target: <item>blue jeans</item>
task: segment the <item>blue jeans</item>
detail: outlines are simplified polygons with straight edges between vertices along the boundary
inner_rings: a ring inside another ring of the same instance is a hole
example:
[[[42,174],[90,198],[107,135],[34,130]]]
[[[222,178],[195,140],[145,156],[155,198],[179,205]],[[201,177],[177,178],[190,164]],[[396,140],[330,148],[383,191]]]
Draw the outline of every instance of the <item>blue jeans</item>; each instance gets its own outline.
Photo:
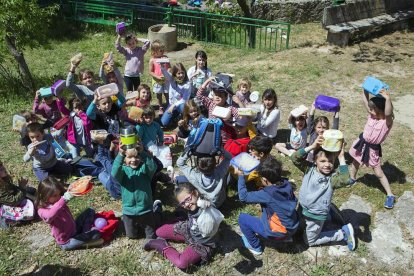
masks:
[[[121,196],[121,187],[119,183],[111,174],[112,169],[113,161],[110,155],[109,149],[103,146],[99,145],[98,147],[98,151],[96,157],[97,161],[101,163],[103,170],[99,173],[98,178],[105,188],[114,199],[119,199]]]
[[[78,248],[82,246],[86,243],[93,240],[99,239],[102,236],[98,230],[90,230],[94,222],[95,211],[89,207],[79,215],[76,219],[76,232],[75,236],[68,240],[68,242],[62,245],[60,245],[61,249],[66,250],[73,250]]]
[[[269,236],[266,232],[262,222],[260,218],[247,214],[241,213],[238,220],[239,225],[242,232],[249,242],[249,243],[253,248],[257,248],[260,247],[260,242],[258,236],[257,238],[257,234],[265,238],[283,238],[286,237],[286,234],[280,233],[280,237],[278,237],[277,233],[274,234],[276,235]]]
[[[173,109],[172,113],[168,112],[169,111],[164,112],[161,118],[161,122],[163,126],[167,126],[169,125],[171,120],[183,114],[184,106],[184,102]],[[170,106],[166,109],[168,110],[170,107]]]
[[[63,161],[58,160],[55,165],[50,168],[45,169],[39,168],[33,168],[34,173],[40,182],[46,179],[49,175],[50,174],[56,174],[69,175],[72,171],[72,167],[70,164]]]

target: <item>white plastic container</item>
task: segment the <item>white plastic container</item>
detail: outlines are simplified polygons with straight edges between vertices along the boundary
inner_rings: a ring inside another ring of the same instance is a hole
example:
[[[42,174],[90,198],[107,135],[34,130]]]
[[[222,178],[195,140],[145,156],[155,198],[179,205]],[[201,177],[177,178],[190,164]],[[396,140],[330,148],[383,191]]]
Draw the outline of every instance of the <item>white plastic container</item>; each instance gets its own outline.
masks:
[[[21,132],[24,127],[25,127],[27,122],[26,122],[25,118],[19,115],[14,115],[13,118],[13,130],[15,130]]]
[[[154,62],[162,64],[163,63],[170,63],[170,59],[168,58],[158,58],[154,60],[156,61]]]
[[[115,95],[119,92],[117,84],[113,83],[112,83],[98,87],[96,91],[99,97],[102,98],[110,97]]]
[[[257,115],[258,111],[252,108],[248,107],[246,108],[238,108],[238,112],[239,116],[244,116],[255,117]]]
[[[255,103],[259,101],[260,93],[258,91],[255,91],[251,92],[251,93],[249,98],[251,102]]]
[[[341,150],[342,146],[343,138],[344,138],[343,134],[340,130],[330,129],[329,129],[324,131],[323,135],[324,141],[322,145],[322,148],[327,151],[332,152],[338,152]]]
[[[290,112],[291,115],[296,118],[302,115],[306,115],[306,114],[308,110],[309,109],[305,106],[303,105],[299,105],[301,106],[297,107]]]
[[[228,108],[216,106],[213,110],[212,113],[212,115],[220,118],[225,119],[229,118],[231,114],[231,110]]]
[[[139,93],[138,91],[128,91],[125,96],[125,98],[126,100],[133,99],[138,97]]]

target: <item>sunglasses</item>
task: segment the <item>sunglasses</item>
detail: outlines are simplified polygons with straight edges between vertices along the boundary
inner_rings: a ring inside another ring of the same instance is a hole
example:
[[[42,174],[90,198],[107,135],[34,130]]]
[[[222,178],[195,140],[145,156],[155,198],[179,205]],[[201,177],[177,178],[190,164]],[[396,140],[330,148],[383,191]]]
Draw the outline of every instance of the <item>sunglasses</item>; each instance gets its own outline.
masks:
[[[193,194],[190,194],[188,197],[181,202],[180,201],[179,206],[183,207],[183,208],[192,201],[193,197]]]

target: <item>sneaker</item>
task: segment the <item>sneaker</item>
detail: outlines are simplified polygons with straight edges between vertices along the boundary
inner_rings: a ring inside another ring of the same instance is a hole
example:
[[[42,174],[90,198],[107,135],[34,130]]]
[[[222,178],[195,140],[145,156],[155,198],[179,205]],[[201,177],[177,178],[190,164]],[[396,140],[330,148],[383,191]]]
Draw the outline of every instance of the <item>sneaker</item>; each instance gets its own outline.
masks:
[[[149,251],[155,249],[158,253],[163,254],[163,250],[169,246],[168,242],[165,239],[159,238],[155,239],[151,239],[146,242],[144,246],[144,250]]]
[[[257,255],[261,255],[263,252],[262,248],[260,247],[262,246],[256,247],[258,248],[253,248],[250,244],[247,239],[244,235],[241,235],[243,244],[252,254]]]
[[[153,206],[153,212],[156,213],[161,213],[163,209],[162,207],[162,203],[161,200],[158,199],[154,201]]]
[[[348,185],[352,187],[357,181],[356,179],[349,178],[348,181]]]
[[[345,225],[340,229],[343,231],[344,235],[344,241],[346,241],[347,245],[349,250],[352,251],[355,249],[356,243],[355,244],[354,230],[352,224],[349,223]]]
[[[393,195],[388,195],[386,198],[386,200],[384,204],[384,207],[388,209],[392,209],[394,206],[395,200],[395,196]]]

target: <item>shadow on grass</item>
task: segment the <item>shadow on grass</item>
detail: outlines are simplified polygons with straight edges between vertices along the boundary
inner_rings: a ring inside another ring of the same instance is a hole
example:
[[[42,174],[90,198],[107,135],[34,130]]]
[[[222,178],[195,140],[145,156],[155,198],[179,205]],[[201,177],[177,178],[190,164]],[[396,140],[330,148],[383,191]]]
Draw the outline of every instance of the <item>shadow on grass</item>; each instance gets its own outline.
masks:
[[[383,171],[386,176],[388,179],[389,183],[393,183],[404,184],[406,183],[406,173],[394,165],[386,161],[382,166]],[[374,187],[378,188],[385,193],[385,191],[379,181],[378,177],[372,172],[373,173],[366,174],[363,176],[357,179],[359,183],[360,182],[370,187]]]
[[[35,272],[26,273],[20,275],[46,276],[53,275],[83,275],[82,271],[78,268],[74,268],[66,266],[56,265],[46,265],[41,268]]]
[[[371,221],[371,216],[366,213],[358,212],[354,210],[350,209],[345,209],[341,211],[341,212],[346,222],[347,222],[351,223],[354,229],[355,236],[360,240],[361,240],[368,243],[372,241],[372,237],[370,229]]]

